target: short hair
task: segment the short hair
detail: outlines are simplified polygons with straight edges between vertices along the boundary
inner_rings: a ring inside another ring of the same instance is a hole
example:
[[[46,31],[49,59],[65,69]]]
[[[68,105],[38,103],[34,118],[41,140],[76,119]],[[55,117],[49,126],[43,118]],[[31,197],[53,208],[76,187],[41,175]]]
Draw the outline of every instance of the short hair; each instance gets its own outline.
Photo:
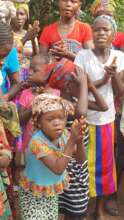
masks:
[[[3,47],[7,44],[13,44],[13,33],[10,25],[6,24],[2,22],[0,22],[0,47]]]

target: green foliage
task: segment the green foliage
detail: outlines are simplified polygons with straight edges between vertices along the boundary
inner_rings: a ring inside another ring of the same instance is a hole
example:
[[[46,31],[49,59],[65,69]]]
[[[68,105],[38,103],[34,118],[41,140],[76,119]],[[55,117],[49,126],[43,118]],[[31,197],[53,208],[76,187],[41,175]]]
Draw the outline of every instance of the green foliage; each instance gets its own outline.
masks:
[[[30,9],[31,19],[32,21],[36,19],[38,19],[40,22],[41,28],[48,24],[58,20],[59,16],[59,13],[57,5],[58,0],[30,0]],[[118,30],[124,32],[124,0],[117,0],[115,1],[116,3],[115,18],[118,26]],[[92,17],[89,10],[90,6],[93,2],[93,0],[83,0],[82,3],[82,12],[80,15],[81,20],[85,22],[92,23]],[[85,11],[84,9],[85,7]]]
[[[124,32],[124,0],[116,0],[116,6],[115,15],[116,23],[117,21],[118,30]]]

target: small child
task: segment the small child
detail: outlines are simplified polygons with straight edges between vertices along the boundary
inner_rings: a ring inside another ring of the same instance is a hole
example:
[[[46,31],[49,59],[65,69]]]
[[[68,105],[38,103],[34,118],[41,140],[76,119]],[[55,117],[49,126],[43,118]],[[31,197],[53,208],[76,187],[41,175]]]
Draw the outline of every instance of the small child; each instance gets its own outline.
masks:
[[[58,220],[58,206],[57,195],[62,192],[64,188],[68,186],[68,176],[65,170],[68,163],[72,157],[73,152],[80,147],[77,143],[81,140],[85,122],[83,118],[74,122],[71,129],[70,136],[65,129],[68,113],[73,111],[73,106],[65,100],[57,96],[46,93],[36,96],[33,103],[32,110],[34,126],[36,130],[35,131],[29,144],[28,149],[26,155],[26,166],[23,177],[20,182],[21,187],[19,192],[20,204],[20,208],[22,219],[29,220],[33,219],[34,220]]]

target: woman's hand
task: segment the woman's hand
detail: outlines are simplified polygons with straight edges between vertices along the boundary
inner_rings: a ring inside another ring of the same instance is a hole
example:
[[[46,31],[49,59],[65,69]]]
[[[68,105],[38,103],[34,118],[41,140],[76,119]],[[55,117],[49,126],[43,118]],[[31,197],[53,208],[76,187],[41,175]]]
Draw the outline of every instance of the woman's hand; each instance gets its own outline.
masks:
[[[23,39],[22,40],[23,45],[27,42],[25,41],[30,41],[31,39],[31,41],[36,37],[38,37],[38,34],[40,30],[39,23],[39,21],[34,21],[33,25],[29,25],[29,27]]]
[[[115,77],[117,74],[117,70],[116,59],[117,59],[115,56],[110,66],[105,66],[105,71],[107,76],[110,77]]]

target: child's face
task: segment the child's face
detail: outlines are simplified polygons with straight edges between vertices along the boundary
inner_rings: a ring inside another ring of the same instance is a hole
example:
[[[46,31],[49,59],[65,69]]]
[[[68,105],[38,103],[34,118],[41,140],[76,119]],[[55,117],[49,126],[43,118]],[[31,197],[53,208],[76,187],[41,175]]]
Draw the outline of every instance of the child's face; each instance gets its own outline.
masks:
[[[101,20],[100,20],[96,22],[93,27],[93,34],[95,47],[100,48],[104,48],[102,49],[109,47],[110,47],[111,44],[113,40],[114,35],[114,31],[112,27],[112,26],[109,21]]]
[[[54,140],[58,139],[61,135],[65,127],[66,123],[66,118],[65,114],[63,110],[56,110],[54,111],[48,112],[41,115],[39,120],[40,126],[39,126],[40,128],[49,139],[53,141]]]
[[[77,12],[80,8],[80,4],[81,6],[80,0],[59,0],[59,8],[61,16],[67,18],[71,18],[76,15]]]
[[[29,83],[35,84],[37,85],[42,84],[43,80],[45,76],[45,66],[43,61],[39,58],[33,58],[30,65],[29,75],[28,80],[31,82]]]
[[[10,44],[6,45],[4,47],[0,48],[0,69],[4,63],[4,60],[7,55],[8,55],[11,50],[12,46],[13,45]]]
[[[61,88],[61,93],[65,92],[63,93],[68,95],[66,96],[70,95],[69,96],[77,97],[79,93],[79,88],[76,83],[76,81],[75,83],[72,79],[66,82],[65,83],[62,89]]]

